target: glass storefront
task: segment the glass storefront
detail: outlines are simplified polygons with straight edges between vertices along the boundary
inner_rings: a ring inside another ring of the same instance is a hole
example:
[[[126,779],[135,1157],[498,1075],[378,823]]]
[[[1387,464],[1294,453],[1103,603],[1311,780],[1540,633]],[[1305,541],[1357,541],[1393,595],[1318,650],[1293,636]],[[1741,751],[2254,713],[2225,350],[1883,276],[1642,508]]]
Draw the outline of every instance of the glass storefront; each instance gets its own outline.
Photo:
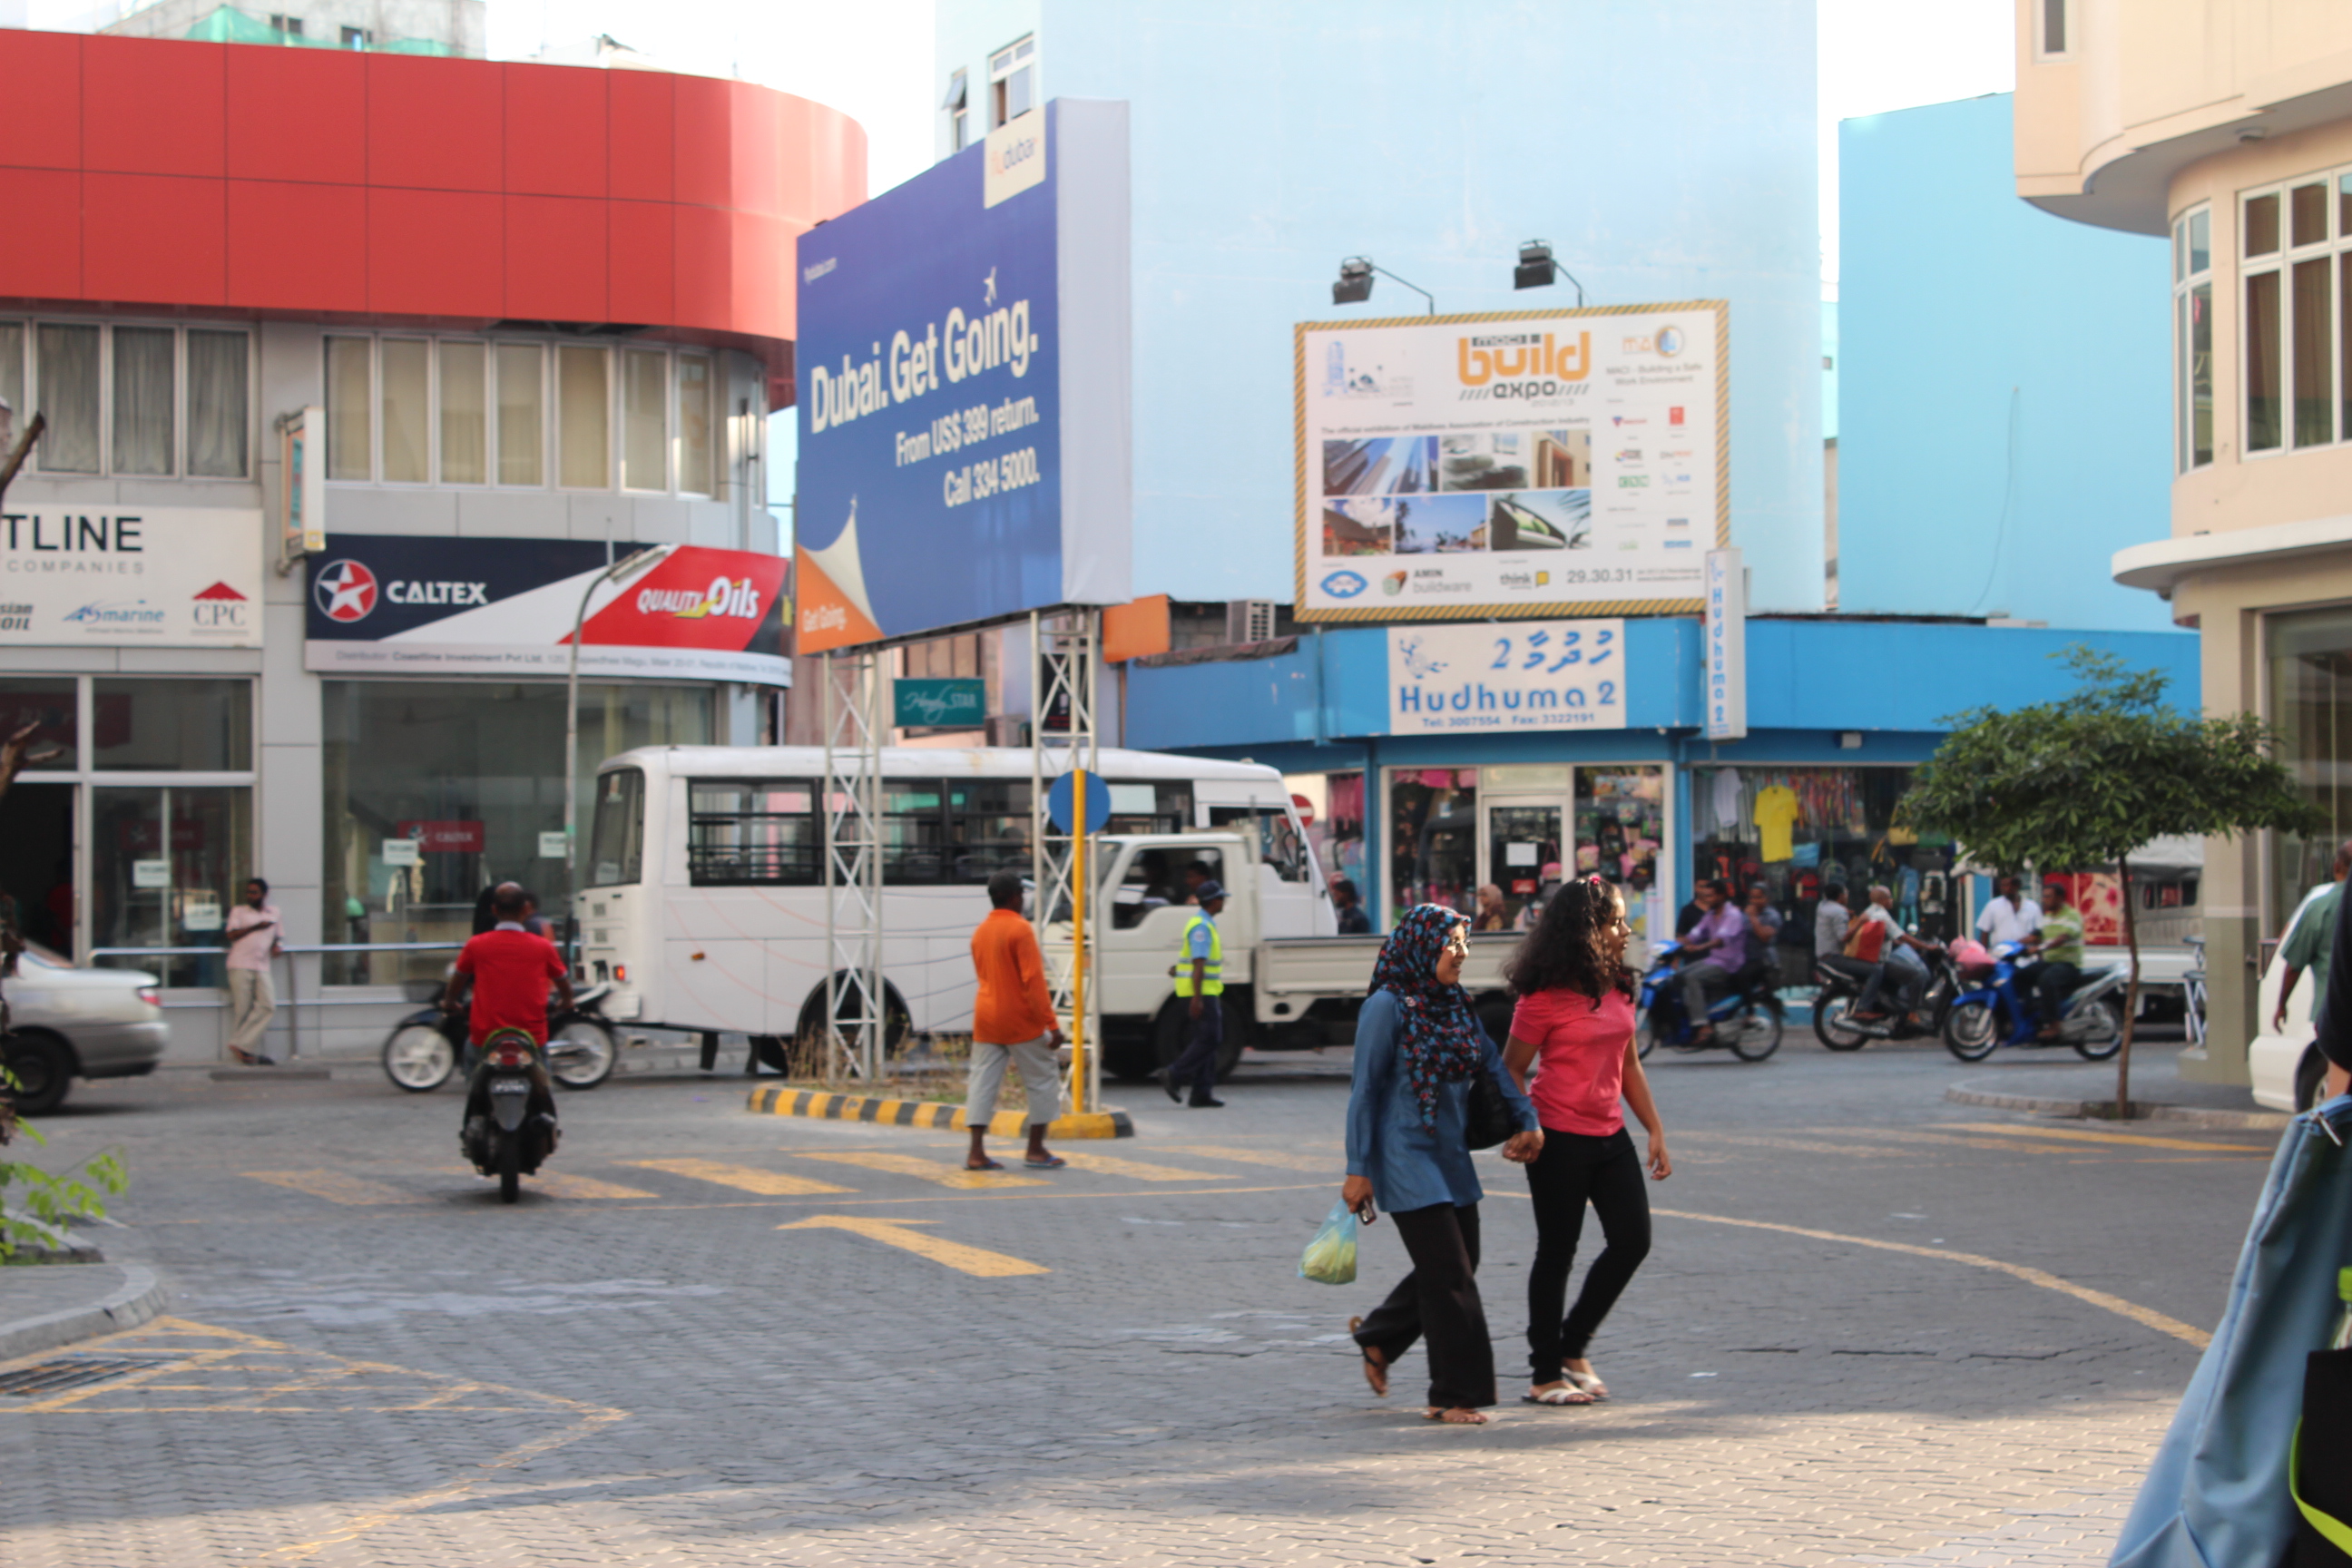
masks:
[[[538,892],[551,919],[562,913],[564,686],[559,683],[337,681],[323,682],[324,905],[328,942],[438,942],[469,935],[475,901],[485,885],[511,878]],[[575,767],[583,845],[596,802],[594,770],[609,755],[644,745],[709,743],[715,731],[715,699],[709,686],[583,684]],[[446,954],[355,957],[329,964],[328,984],[376,984],[440,973]]]
[[[1318,864],[1328,877],[1350,881],[1361,894],[1366,883],[1366,867],[1364,774],[1360,772],[1289,775],[1285,780]]]
[[[2263,936],[2276,938],[2305,892],[2329,879],[2329,864],[2336,847],[2352,835],[2352,606],[2267,616],[2269,678],[2268,716],[2282,736],[2277,758],[2289,768],[2303,796],[2324,815],[2326,826],[2312,836],[2270,832]]]
[[[1763,884],[1784,921],[1784,945],[1807,950],[1822,888],[1834,880],[1849,889],[1849,908],[1861,909],[1870,885],[1885,885],[1894,895],[1897,918],[1928,940],[1941,940],[1955,931],[1958,911],[1953,847],[1948,837],[1914,834],[1893,824],[1894,808],[1912,777],[1908,767],[1817,768],[1813,767],[1699,767],[1692,780],[1694,879],[1726,879],[1743,901],[1753,885]],[[1801,977],[1808,971],[1783,960],[1784,973]]]

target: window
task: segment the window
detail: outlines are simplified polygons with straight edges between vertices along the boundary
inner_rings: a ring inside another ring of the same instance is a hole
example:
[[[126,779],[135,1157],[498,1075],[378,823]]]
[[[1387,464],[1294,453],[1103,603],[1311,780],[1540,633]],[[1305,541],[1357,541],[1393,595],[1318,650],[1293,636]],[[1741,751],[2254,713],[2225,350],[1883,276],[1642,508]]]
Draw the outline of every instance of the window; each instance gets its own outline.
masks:
[[[625,489],[661,490],[668,489],[667,416],[669,395],[667,355],[661,351],[630,350],[623,352],[622,484]]]
[[[968,79],[966,71],[959,69],[952,73],[942,108],[949,117],[950,153],[961,151],[971,143]]]
[[[2174,330],[2176,340],[2176,424],[2177,469],[2182,472],[2212,463],[2213,452],[2212,293],[2210,208],[2199,208],[2179,217],[2174,224]]]
[[[2352,303],[2352,255],[2346,254],[2352,233],[2352,174],[2339,170],[2242,195],[2240,206],[2243,310],[2244,447],[2247,455],[2324,446],[2352,437],[2352,390],[2344,386],[2344,357],[2352,325],[2345,308]],[[2176,273],[2180,270],[2182,245],[2176,240]]]
[[[243,479],[249,475],[250,413],[248,334],[243,331],[190,329],[186,334],[187,472],[194,477]]]
[[[478,485],[486,482],[488,413],[486,387],[487,344],[446,340],[439,344],[439,405],[440,479],[442,483]]]
[[[100,677],[94,679],[90,767],[111,771],[222,773],[252,771],[252,682],[244,679],[125,679]]]
[[[557,349],[557,384],[561,485],[566,488],[598,489],[611,486],[609,363],[605,349],[562,344]]]
[[[0,401],[5,401],[16,416],[20,432],[23,420],[29,419],[31,411],[25,397],[25,331],[22,323],[0,321]],[[0,453],[0,459],[5,459],[5,453]]]
[[[711,360],[708,355],[679,353],[677,361],[679,468],[677,487],[683,491],[706,495],[717,494],[714,477],[713,405],[714,389]]]
[[[326,395],[328,403],[328,478],[339,480],[366,480],[373,478],[371,340],[360,338],[328,337],[327,341]]]
[[[643,811],[644,776],[641,770],[627,767],[598,777],[592,823],[591,851],[583,885],[590,888],[634,884],[641,879],[643,858]]]
[[[269,18],[269,25],[272,31],[283,37],[300,37],[304,36],[304,20],[301,16],[284,14],[272,14]]]
[[[2270,872],[2262,935],[2278,937],[2305,894],[2328,881],[2330,861],[2337,845],[2352,834],[2352,612],[2341,607],[2265,616],[2269,680],[2268,718],[2282,737],[2277,757],[2291,772],[2298,794],[2323,816],[2323,826],[2310,836],[2274,832],[2268,835]]]
[[[2033,9],[2037,26],[2036,55],[2038,59],[2048,60],[2065,58],[2070,51],[2072,0],[2034,0]]]
[[[948,858],[943,785],[937,780],[908,781],[884,779],[881,787],[881,846],[883,879],[886,885],[935,883],[944,879]]]
[[[382,415],[382,477],[386,482],[421,484],[428,481],[429,345],[421,340],[385,339],[381,342],[380,394]]]
[[[112,331],[113,363],[112,390],[113,471],[119,474],[169,476],[173,470],[174,332],[170,329],[118,326]]]
[[[1256,837],[1260,858],[1285,882],[1305,883],[1309,879],[1307,860],[1303,842],[1292,826],[1288,814],[1280,808],[1255,806],[1211,806],[1211,826]]]
[[[545,408],[543,348],[536,343],[501,343],[497,346],[499,482],[503,485],[538,486],[544,483]]]
[[[1036,60],[1034,37],[1017,41],[992,57],[990,63],[991,85],[991,129],[999,128],[1035,107]]]
[[[822,881],[814,784],[809,781],[695,781],[689,784],[688,865],[690,883],[697,886],[758,885],[812,886]]]
[[[100,327],[42,323],[37,331],[36,400],[47,419],[47,429],[36,452],[43,471],[96,474],[101,470],[101,427]]]
[[[964,883],[985,883],[994,872],[1006,868],[1026,873],[1034,869],[1030,837],[1032,819],[1032,784],[1026,780],[950,781],[948,795],[953,857],[950,879]]]
[[[344,49],[363,50],[368,49],[371,40],[370,29],[346,26],[340,29],[341,45]]]

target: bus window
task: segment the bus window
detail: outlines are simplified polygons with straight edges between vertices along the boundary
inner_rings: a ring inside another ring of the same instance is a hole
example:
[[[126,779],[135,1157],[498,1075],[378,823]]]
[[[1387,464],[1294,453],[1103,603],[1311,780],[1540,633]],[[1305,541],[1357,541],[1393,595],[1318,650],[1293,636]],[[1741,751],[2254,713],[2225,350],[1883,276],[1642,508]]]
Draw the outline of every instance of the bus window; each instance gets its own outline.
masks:
[[[697,886],[754,885],[813,885],[821,880],[814,809],[814,787],[809,781],[739,781],[695,780],[689,785],[688,868],[690,883]],[[599,832],[602,843],[602,808],[600,800]]]
[[[1008,868],[1028,874],[1033,865],[1029,838],[1032,820],[1032,786],[1027,780],[953,781],[947,786],[952,859],[950,881],[984,884],[995,871]]]
[[[1192,793],[1189,781],[1136,783],[1109,782],[1110,815],[1103,831],[1113,834],[1132,835],[1175,834],[1192,829]]]
[[[882,784],[881,806],[883,879],[886,885],[934,884],[946,879],[947,830],[943,787],[940,780],[885,780]]]
[[[1305,883],[1310,879],[1307,851],[1286,809],[1276,807],[1241,807],[1210,806],[1211,827],[1229,827],[1256,835],[1261,859],[1285,882]]]
[[[642,879],[644,774],[640,769],[629,768],[601,774],[597,781],[591,837],[590,872],[585,886],[595,887],[635,884]]]

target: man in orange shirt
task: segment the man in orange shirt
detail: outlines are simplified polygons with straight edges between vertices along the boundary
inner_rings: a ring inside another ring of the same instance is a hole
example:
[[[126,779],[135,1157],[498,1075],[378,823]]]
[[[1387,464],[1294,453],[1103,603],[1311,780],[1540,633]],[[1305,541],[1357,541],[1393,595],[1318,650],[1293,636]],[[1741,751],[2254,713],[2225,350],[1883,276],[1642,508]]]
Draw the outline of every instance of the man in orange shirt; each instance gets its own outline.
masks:
[[[992,910],[971,936],[971,952],[978,981],[966,1117],[971,1142],[967,1168],[982,1171],[1003,1168],[985,1152],[984,1141],[1010,1060],[1017,1062],[1026,1094],[1030,1120],[1024,1166],[1042,1169],[1060,1168],[1066,1163],[1047,1152],[1045,1132],[1060,1110],[1060,1083],[1056,1054],[1063,1038],[1045,983],[1041,951],[1033,928],[1020,912],[1024,890],[1018,871],[999,870],[987,884]]]

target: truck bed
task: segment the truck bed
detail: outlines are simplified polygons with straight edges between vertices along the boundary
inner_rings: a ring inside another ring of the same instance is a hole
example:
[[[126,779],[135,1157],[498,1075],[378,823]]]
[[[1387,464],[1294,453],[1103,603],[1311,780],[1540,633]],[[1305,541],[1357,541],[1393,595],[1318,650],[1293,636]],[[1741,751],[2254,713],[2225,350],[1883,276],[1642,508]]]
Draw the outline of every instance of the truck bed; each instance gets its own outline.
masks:
[[[1289,999],[1302,1005],[1324,998],[1361,998],[1365,994],[1385,938],[1376,935],[1273,939],[1258,944],[1254,984],[1266,997]],[[1519,943],[1521,932],[1473,934],[1462,982],[1475,996],[1503,990],[1501,969]]]

